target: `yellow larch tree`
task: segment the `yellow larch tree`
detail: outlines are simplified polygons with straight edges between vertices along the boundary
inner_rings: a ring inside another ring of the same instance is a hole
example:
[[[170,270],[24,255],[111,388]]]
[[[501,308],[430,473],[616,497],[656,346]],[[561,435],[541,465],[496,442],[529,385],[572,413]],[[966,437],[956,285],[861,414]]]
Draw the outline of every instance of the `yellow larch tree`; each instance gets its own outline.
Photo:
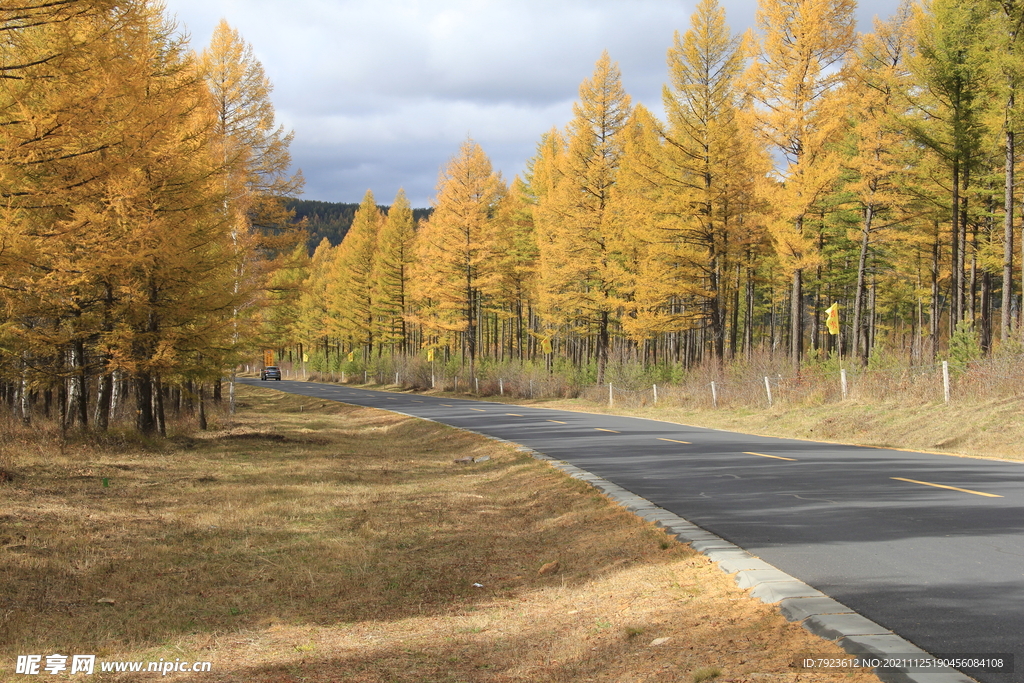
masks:
[[[495,284],[494,262],[497,236],[496,213],[507,187],[481,147],[472,140],[466,140],[440,173],[433,215],[422,225],[417,241],[416,289],[419,302],[419,319],[438,341],[460,338],[462,355],[473,377],[478,351],[478,319]]]
[[[224,199],[220,165],[209,153],[217,140],[207,89],[183,39],[152,2],[119,2],[117,11],[75,15],[74,21],[35,24],[36,38],[21,44],[58,46],[68,39],[80,48],[62,52],[62,59],[38,60],[38,72],[23,71],[17,79],[5,79],[2,110],[19,115],[4,131],[4,149],[19,149],[20,159],[8,157],[0,164],[5,180],[6,240],[14,267],[3,271],[3,290],[15,293],[12,319],[34,368],[42,372],[36,387],[57,390],[63,424],[87,425],[91,376],[99,375],[95,417],[98,427],[105,428],[109,416],[113,371],[130,375],[137,404],[137,427],[142,431],[164,430],[160,386],[165,379],[195,377],[217,366],[223,339],[223,311],[232,305],[231,290],[222,277],[232,269],[219,207]]]
[[[516,177],[501,201],[497,215],[496,278],[494,300],[495,314],[503,324],[508,323],[509,327],[505,336],[505,348],[496,350],[496,355],[502,355],[507,351],[509,357],[524,358],[527,352],[528,314],[536,295],[535,288],[538,254],[535,232],[531,191],[526,182]]]
[[[616,185],[613,217],[627,242],[633,246],[630,256],[622,262],[628,274],[619,289],[624,300],[623,331],[636,342],[650,341],[660,335],[669,335],[694,327],[699,316],[691,305],[701,277],[694,263],[699,257],[695,250],[672,239],[663,232],[663,227],[673,219],[666,216],[666,204],[677,189],[665,174],[664,126],[642,105],[636,105],[623,133],[624,141],[622,161]]]
[[[215,28],[210,44],[199,56],[215,104],[220,132],[223,137],[221,152],[232,175],[232,209],[238,214],[239,230],[262,229],[264,240],[270,237],[268,230],[280,227],[288,218],[281,201],[300,192],[303,182],[301,173],[292,173],[289,148],[294,136],[275,122],[275,111],[270,97],[273,87],[251,46],[224,19]]]
[[[374,349],[378,334],[378,326],[375,316],[374,293],[374,275],[379,235],[385,219],[374,198],[373,192],[368,190],[355,213],[352,224],[338,248],[334,259],[327,289],[329,318],[335,335],[352,350],[361,350],[364,358],[368,358]]]
[[[203,76],[174,25],[163,18],[160,8],[144,3],[148,12],[142,24],[111,40],[109,50],[122,56],[111,69],[111,80],[125,79],[122,105],[131,113],[117,125],[119,144],[111,149],[108,160],[113,169],[101,207],[108,220],[106,227],[121,250],[120,259],[100,255],[120,323],[103,338],[115,366],[133,375],[139,430],[164,432],[163,386],[166,381],[188,378],[202,381],[219,376],[233,332],[230,312],[246,292],[233,290],[234,261],[229,225],[220,209],[225,199],[223,167],[214,149],[220,138]]]
[[[297,338],[312,350],[322,346],[324,352],[325,362],[329,362],[331,348],[330,337],[329,312],[330,308],[328,290],[338,249],[332,246],[327,238],[323,238],[311,257],[306,280],[304,281],[298,304],[298,315],[295,326]]]
[[[253,292],[253,298],[243,302],[234,313],[238,326],[244,326],[247,318],[257,317],[262,307],[259,303],[261,291],[259,285],[265,285],[273,269],[282,264],[273,262],[278,255],[286,257],[303,235],[290,225],[290,213],[284,209],[283,199],[300,193],[303,182],[301,173],[291,174],[289,147],[294,136],[276,124],[274,107],[270,99],[272,86],[250,45],[226,21],[221,20],[214,32],[210,45],[200,54],[200,63],[214,103],[220,138],[218,154],[224,167],[228,172],[224,183],[227,194],[223,209],[231,224],[237,259],[236,293],[246,290]],[[234,373],[231,373],[230,404],[234,410]],[[245,337],[236,335],[236,344]]]
[[[261,334],[262,340],[267,348],[280,348],[290,344],[297,344],[300,359],[315,347],[315,342],[311,344],[305,333],[304,327],[299,323],[304,292],[310,277],[311,261],[307,244],[301,243],[295,245],[288,257],[280,260],[281,265],[270,274],[267,284],[267,294],[265,310],[261,316],[264,328]]]
[[[541,152],[555,156],[550,188],[537,200],[536,223],[540,253],[541,306],[544,314],[555,326],[568,329],[593,341],[597,365],[597,382],[603,382],[616,314],[622,306],[621,290],[626,274],[621,259],[622,240],[621,223],[613,220],[613,191],[623,151],[625,128],[631,112],[631,99],[622,88],[620,71],[605,51],[597,62],[593,76],[581,84],[573,118],[567,126],[563,146],[551,139],[551,149]]]
[[[905,108],[905,94],[911,86],[906,61],[913,49],[913,37],[910,32],[910,6],[905,4],[889,22],[875,21],[875,33],[863,37],[851,66],[851,75],[845,92],[851,124],[845,147],[849,155],[844,164],[853,177],[847,187],[861,216],[860,228],[856,240],[860,244],[852,316],[852,354],[866,361],[869,352],[867,328],[865,324],[866,276],[870,251],[876,243],[886,241],[896,228],[904,224],[915,207],[907,170],[918,166],[919,150],[906,135],[899,119]]]
[[[110,105],[114,92],[93,49],[101,43],[104,26],[102,9],[92,2],[0,8],[0,25],[5,40],[0,41],[0,123],[0,245],[0,297],[4,301],[0,321],[0,367],[17,377],[21,398],[20,411],[25,422],[31,420],[27,402],[29,391],[39,389],[71,395],[72,401],[59,401],[59,411],[70,418],[64,425],[87,417],[84,387],[86,375],[84,347],[96,328],[92,290],[86,286],[79,257],[98,244],[85,230],[57,227],[84,198],[99,192],[95,165],[103,150],[117,139],[100,122],[104,117],[117,118]],[[68,25],[72,16],[82,20],[75,32]],[[86,238],[85,245],[75,247],[77,238]]]
[[[752,46],[753,59],[746,75],[747,86],[753,99],[756,130],[781,161],[774,178],[764,183],[763,192],[772,212],[768,224],[778,257],[791,278],[790,352],[793,363],[798,366],[802,353],[803,329],[803,272],[819,262],[818,246],[808,233],[805,222],[825,193],[833,187],[839,172],[839,160],[831,146],[848,123],[836,94],[846,77],[845,64],[855,44],[854,21],[855,0],[760,0],[757,15],[759,42]]]
[[[1024,34],[1024,3],[1019,0],[1001,0],[997,5],[993,36],[995,44],[991,54],[993,65],[999,75],[996,80],[999,93],[1004,104],[1002,108],[1002,122],[1004,161],[1003,238],[1001,317],[1000,339],[1004,343],[1009,340],[1012,325],[1011,314],[1014,291],[1013,281],[1014,249],[1014,206],[1016,199],[1016,187],[1015,168],[1017,163],[1016,136],[1022,125],[1022,114],[1019,93],[1024,77]],[[1024,255],[1024,238],[1020,244]]]
[[[723,10],[715,0],[702,0],[691,20],[691,27],[683,36],[676,33],[673,46],[668,52],[669,82],[662,94],[669,122],[659,128],[652,118],[640,128],[662,138],[660,144],[651,141],[634,146],[648,162],[632,161],[630,175],[642,174],[649,185],[650,206],[656,217],[640,238],[649,241],[647,275],[639,278],[646,293],[663,321],[675,320],[672,332],[697,323],[708,328],[712,357],[721,361],[725,352],[730,276],[747,241],[755,180],[766,171],[765,151],[739,116],[743,95],[738,82],[744,66],[740,38],[730,33]]]
[[[968,251],[969,208],[971,195],[980,186],[979,177],[987,172],[987,146],[992,139],[987,110],[997,94],[995,75],[990,63],[992,30],[990,6],[980,3],[961,3],[948,0],[930,0],[914,5],[913,30],[916,41],[914,53],[908,61],[917,88],[911,93],[915,116],[906,119],[913,136],[946,168],[946,178],[939,181],[946,190],[950,230],[951,289],[949,322],[951,331],[967,314],[965,265]]]
[[[378,344],[390,346],[404,354],[409,351],[409,336],[406,318],[409,312],[410,292],[410,283],[415,255],[416,226],[411,207],[403,189],[400,189],[388,211],[386,218],[380,230],[372,276],[374,314],[378,321],[379,335]]]

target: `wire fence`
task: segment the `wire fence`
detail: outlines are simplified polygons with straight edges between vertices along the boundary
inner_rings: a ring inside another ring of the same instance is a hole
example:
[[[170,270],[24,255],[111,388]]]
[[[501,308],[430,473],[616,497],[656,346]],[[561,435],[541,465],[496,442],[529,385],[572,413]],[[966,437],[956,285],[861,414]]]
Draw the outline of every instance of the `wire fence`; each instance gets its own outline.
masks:
[[[727,366],[707,366],[686,371],[677,381],[649,382],[622,372],[616,380],[601,384],[582,384],[541,366],[510,365],[486,368],[472,376],[465,367],[428,363],[416,358],[392,358],[355,370],[314,371],[301,363],[280,363],[285,379],[392,387],[404,390],[455,392],[478,396],[502,396],[515,399],[578,398],[615,407],[680,406],[700,409],[767,408],[778,406],[821,405],[842,402],[924,404],[947,402],[972,402],[1021,396],[1024,392],[1024,356],[1009,356],[959,363],[947,361],[915,365],[895,363],[890,367],[866,367],[853,363],[828,362],[803,368],[797,374],[778,362],[752,362]],[[259,365],[247,366],[246,371],[259,373]]]
[[[856,366],[829,369],[805,368],[798,374],[785,375],[777,373],[754,376],[748,372],[744,376],[692,377],[679,383],[630,388],[617,386],[613,383],[598,387],[588,387],[580,392],[581,397],[591,401],[632,408],[659,405],[685,406],[702,409],[760,408],[765,409],[775,406],[823,405],[842,402],[919,404],[984,401],[1024,396],[1024,358],[1003,358],[956,364],[945,361],[927,365],[873,369]]]

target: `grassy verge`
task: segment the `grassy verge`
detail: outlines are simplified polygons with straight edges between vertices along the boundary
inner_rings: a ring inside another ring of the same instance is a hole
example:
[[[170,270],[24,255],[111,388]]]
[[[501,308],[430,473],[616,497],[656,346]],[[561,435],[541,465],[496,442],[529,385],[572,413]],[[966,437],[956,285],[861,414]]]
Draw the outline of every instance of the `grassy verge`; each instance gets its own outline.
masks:
[[[907,405],[892,403],[873,404],[849,401],[831,405],[807,406],[777,406],[771,409],[725,408],[718,410],[665,406],[621,407],[609,408],[606,404],[580,399],[544,401],[544,407],[635,416],[726,430],[765,435],[937,452],[962,456],[1024,461],[1024,400],[1017,397],[946,405],[942,403]]]
[[[620,401],[610,408],[605,400],[571,399],[526,399],[487,395],[482,400],[566,410],[640,417],[690,425],[763,435],[935,452],[952,455],[1024,462],[1024,397],[968,398],[947,404],[940,402],[926,403],[916,399],[905,402],[882,401],[870,402],[851,400],[823,405],[789,404],[781,403],[771,408],[725,407],[715,409],[694,405],[679,406],[671,398],[658,404],[631,405]],[[465,399],[477,397],[462,393],[432,391],[427,393]],[[397,389],[388,386],[367,385],[366,388]]]
[[[27,436],[0,451],[0,466],[14,477],[0,486],[0,681],[29,680],[14,673],[15,657],[24,654],[96,654],[99,660],[211,662],[210,674],[97,673],[94,680],[261,681],[269,682],[330,681],[832,681],[836,675],[799,672],[788,665],[801,652],[836,657],[839,649],[786,622],[774,609],[749,598],[706,560],[574,480],[508,447],[452,429],[391,414],[244,386],[239,392],[244,408],[232,428],[158,444],[119,442],[69,445],[60,453]],[[467,466],[452,461],[466,456],[490,458]],[[857,672],[844,678],[858,683],[878,680]],[[75,679],[68,674],[44,674],[48,680]]]

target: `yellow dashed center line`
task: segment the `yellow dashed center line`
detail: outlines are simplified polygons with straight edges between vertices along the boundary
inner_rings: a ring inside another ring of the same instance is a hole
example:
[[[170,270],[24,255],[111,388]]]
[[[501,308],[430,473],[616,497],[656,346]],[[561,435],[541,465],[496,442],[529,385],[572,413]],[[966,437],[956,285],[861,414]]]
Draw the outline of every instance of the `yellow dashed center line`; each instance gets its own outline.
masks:
[[[987,497],[1004,497],[1000,495],[976,491],[968,489],[945,485],[921,481],[897,477],[891,477],[891,479],[901,481],[945,489],[952,490]]]
[[[524,415],[518,414],[507,413],[506,415],[513,416],[523,417],[522,416]]]
[[[568,423],[560,421],[554,420],[548,420],[546,421],[551,422],[559,424],[566,424]]]
[[[454,407],[453,405],[447,404],[439,404],[445,407]]]
[[[486,410],[480,409],[469,408],[471,409],[469,410],[480,412],[486,412]]]
[[[659,436],[658,440],[659,440],[676,443],[685,444],[691,444],[691,442],[677,440],[665,438],[660,438]]]
[[[756,456],[777,459],[788,461],[795,461],[798,459],[759,453],[751,452],[744,452],[744,454],[754,455]]]
[[[613,433],[621,433],[621,432],[613,430],[601,428],[594,428],[595,430]]]

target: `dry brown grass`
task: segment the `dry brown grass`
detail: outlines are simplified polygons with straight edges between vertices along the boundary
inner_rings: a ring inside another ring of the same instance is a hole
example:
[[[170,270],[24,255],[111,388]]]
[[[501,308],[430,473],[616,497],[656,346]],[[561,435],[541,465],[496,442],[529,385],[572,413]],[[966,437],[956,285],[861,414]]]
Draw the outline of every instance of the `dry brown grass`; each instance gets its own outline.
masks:
[[[642,417],[678,423],[754,434],[936,452],[962,456],[1024,461],[1024,398],[1011,397],[944,403],[865,402],[853,399],[829,405],[800,405],[784,404],[761,408],[738,407],[715,409],[706,406],[650,405],[633,407],[618,405],[610,409],[606,403],[583,398],[540,402],[535,404],[551,408]]]
[[[212,674],[167,674],[177,681],[694,681],[832,681],[837,677],[789,668],[797,652],[840,653],[747,595],[703,558],[605,499],[588,486],[503,445],[460,431],[383,412],[242,387],[243,410],[231,429],[159,444],[115,439],[103,444],[70,444],[61,454],[30,435],[4,445],[0,466],[15,476],[0,487],[0,680],[28,680],[13,673],[17,654],[97,654],[101,660],[212,661]],[[157,674],[96,674],[95,680],[153,680]],[[455,458],[485,455],[491,460],[466,466],[452,464]],[[867,673],[850,674],[854,683],[878,680]],[[557,560],[559,570],[541,575],[540,567]]]

